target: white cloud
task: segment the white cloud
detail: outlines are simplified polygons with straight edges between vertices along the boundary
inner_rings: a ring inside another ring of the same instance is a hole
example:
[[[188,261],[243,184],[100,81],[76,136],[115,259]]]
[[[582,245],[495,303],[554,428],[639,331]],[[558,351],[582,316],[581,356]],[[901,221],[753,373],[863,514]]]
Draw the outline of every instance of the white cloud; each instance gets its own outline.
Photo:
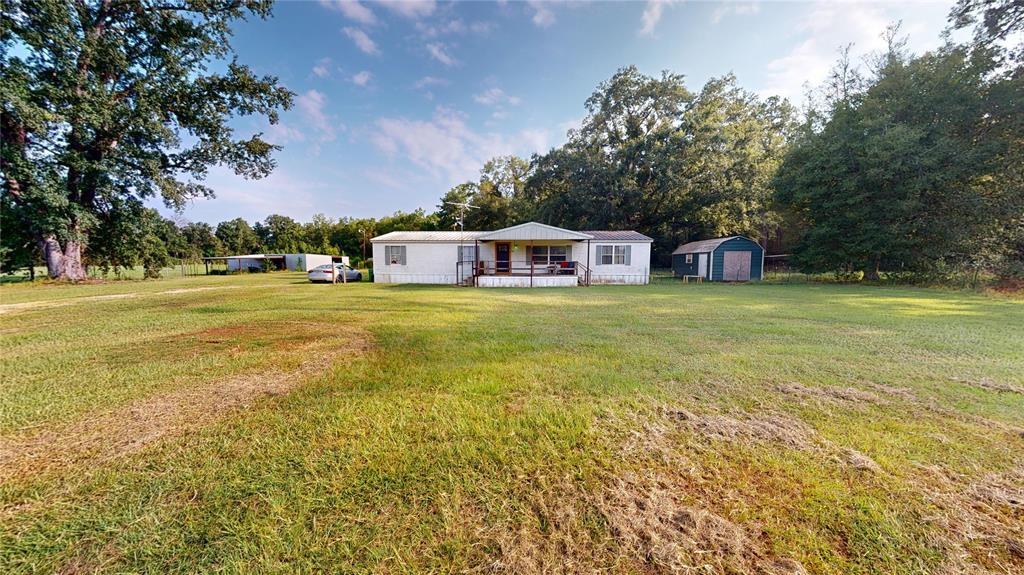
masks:
[[[490,22],[484,21],[477,21],[469,24],[469,31],[475,34],[481,35],[485,35],[490,33],[494,28],[494,24]]]
[[[851,62],[858,65],[862,56],[885,47],[881,35],[890,21],[880,4],[836,4],[820,3],[815,5],[805,17],[795,25],[795,46],[785,55],[771,61],[766,65],[767,77],[764,87],[758,91],[762,96],[778,95],[795,101],[800,99],[806,83],[817,85],[825,80],[838,57],[839,47],[852,43]]]
[[[478,21],[467,24],[461,19],[457,18],[440,24],[429,24],[422,22],[417,22],[416,27],[424,38],[430,39],[448,35],[459,35],[469,33],[480,35],[485,35],[489,33],[493,30],[493,23],[485,21]]]
[[[400,155],[431,174],[436,179],[443,179],[450,184],[475,178],[481,166],[489,159],[495,156],[509,154],[527,155],[539,151],[547,151],[548,137],[544,130],[525,130],[510,136],[493,133],[478,133],[467,126],[465,115],[451,108],[438,107],[430,121],[401,118],[379,118],[376,123],[377,130],[371,135],[371,140],[378,149],[392,157]]]
[[[330,67],[332,61],[329,57],[325,57],[317,61],[317,62],[312,69],[313,74],[320,78],[326,78],[331,74]]]
[[[417,89],[433,86],[446,86],[451,83],[447,80],[443,78],[428,76],[424,76],[415,82],[414,85]]]
[[[269,125],[266,131],[267,141],[273,144],[280,145],[284,145],[289,143],[305,141],[305,134],[300,130],[279,121],[278,123]]]
[[[516,105],[522,102],[519,97],[508,95],[501,88],[494,87],[473,96],[474,100],[481,104],[494,106],[503,104]]]
[[[540,0],[528,0],[527,3],[533,11],[532,22],[539,27],[548,27],[554,24],[556,20],[554,12],[550,8],[549,4]]]
[[[431,15],[436,9],[436,0],[385,0],[380,3],[388,9],[397,14],[410,19],[419,19]]]
[[[357,0],[320,0],[321,4],[331,9],[339,11],[346,17],[354,21],[367,25],[374,25],[377,21],[375,14],[367,7],[362,4]]]
[[[448,51],[445,45],[440,42],[435,42],[433,43],[428,43],[426,47],[431,56],[438,61],[446,66],[450,67],[459,63]]]
[[[374,55],[380,54],[380,51],[374,41],[363,31],[359,29],[349,27],[345,27],[343,31],[356,45],[360,50],[367,54]]]
[[[268,215],[276,213],[283,214],[305,221],[318,212],[343,211],[346,203],[340,200],[334,183],[328,184],[319,179],[306,180],[295,176],[283,166],[279,166],[267,177],[254,180],[246,179],[233,173],[230,169],[219,167],[213,168],[204,183],[214,190],[216,198],[210,201],[197,201],[187,208],[190,217],[215,222],[219,216],[229,210],[234,216],[244,217],[250,222],[262,220]]]
[[[756,14],[760,12],[760,4],[753,2],[746,3],[744,2],[725,2],[718,5],[712,14],[712,23],[719,24],[726,16],[731,15],[743,16]]]
[[[364,70],[354,75],[351,79],[353,83],[359,86],[365,86],[369,83],[372,78],[372,74],[368,71]]]
[[[647,36],[653,36],[657,25],[661,20],[665,6],[674,3],[674,0],[648,0],[641,17],[642,25],[639,34]]]
[[[409,183],[406,179],[394,175],[393,170],[371,169],[363,170],[363,176],[368,180],[381,186],[397,190],[403,190]]]
[[[311,127],[319,133],[318,143],[333,141],[336,137],[336,127],[334,122],[327,114],[325,110],[327,102],[327,96],[318,90],[312,89],[298,96],[295,100],[296,107]],[[318,146],[315,151],[319,151]]]
[[[568,138],[569,133],[573,131],[578,131],[582,128],[585,117],[577,117],[563,122],[558,125],[556,130],[560,139],[559,141],[564,143]]]
[[[551,149],[549,135],[547,130],[539,129],[526,129],[517,134],[522,143],[523,149],[527,149],[531,152],[545,153]]]

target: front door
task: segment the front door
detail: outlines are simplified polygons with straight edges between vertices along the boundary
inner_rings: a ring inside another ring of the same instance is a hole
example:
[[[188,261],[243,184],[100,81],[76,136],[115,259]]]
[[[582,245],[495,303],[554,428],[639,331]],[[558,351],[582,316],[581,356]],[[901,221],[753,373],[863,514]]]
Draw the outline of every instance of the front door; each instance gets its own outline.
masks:
[[[750,277],[751,251],[729,251],[724,253],[723,278],[726,281],[748,281]]]
[[[698,273],[697,275],[703,278],[707,278],[707,272],[708,254],[702,253],[698,255]]]
[[[508,274],[511,270],[511,244],[506,242],[495,244],[495,251],[496,273],[501,274]]]

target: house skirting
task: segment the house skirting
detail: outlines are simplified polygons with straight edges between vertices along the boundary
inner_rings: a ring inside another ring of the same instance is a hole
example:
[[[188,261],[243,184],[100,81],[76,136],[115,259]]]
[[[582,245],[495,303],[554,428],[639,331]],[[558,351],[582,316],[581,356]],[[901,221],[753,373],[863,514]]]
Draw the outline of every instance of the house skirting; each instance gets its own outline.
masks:
[[[573,287],[578,285],[578,281],[577,276],[573,275],[546,275],[530,277],[526,276],[484,275],[476,277],[477,287]]]

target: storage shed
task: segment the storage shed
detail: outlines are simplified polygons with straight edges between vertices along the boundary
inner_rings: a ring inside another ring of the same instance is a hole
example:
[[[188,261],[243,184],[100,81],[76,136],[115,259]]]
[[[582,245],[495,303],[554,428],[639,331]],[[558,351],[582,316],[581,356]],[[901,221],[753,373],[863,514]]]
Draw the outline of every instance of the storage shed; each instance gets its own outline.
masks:
[[[678,247],[672,254],[672,265],[674,277],[698,277],[712,281],[745,281],[762,279],[763,275],[764,249],[756,242],[740,235],[686,243]]]

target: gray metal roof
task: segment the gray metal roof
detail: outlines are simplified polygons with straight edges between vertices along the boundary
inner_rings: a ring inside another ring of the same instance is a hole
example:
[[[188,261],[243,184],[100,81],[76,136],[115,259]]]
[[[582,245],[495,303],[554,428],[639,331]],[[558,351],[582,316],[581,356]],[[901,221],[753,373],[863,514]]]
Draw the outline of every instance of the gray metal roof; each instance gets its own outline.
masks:
[[[632,230],[610,231],[602,231],[584,231],[582,233],[592,236],[594,240],[611,241],[622,241],[653,242],[653,239],[643,234]]]
[[[578,241],[587,240],[618,241],[651,242],[652,238],[635,231],[592,231],[580,232],[534,222],[530,222],[493,231],[395,231],[372,238],[370,242],[432,242],[436,243],[469,241],[538,240],[569,240]]]
[[[285,254],[247,254],[243,255],[219,256],[204,257],[200,259],[207,260],[224,260],[247,259],[280,259],[285,258]]]
[[[489,232],[471,231],[393,231],[386,234],[372,238],[370,242],[449,242],[472,241]]]
[[[737,238],[744,238],[744,236],[731,236],[727,237],[703,240],[687,243],[680,246],[672,252],[672,255],[691,253],[709,253],[713,251],[722,244],[730,240]]]

